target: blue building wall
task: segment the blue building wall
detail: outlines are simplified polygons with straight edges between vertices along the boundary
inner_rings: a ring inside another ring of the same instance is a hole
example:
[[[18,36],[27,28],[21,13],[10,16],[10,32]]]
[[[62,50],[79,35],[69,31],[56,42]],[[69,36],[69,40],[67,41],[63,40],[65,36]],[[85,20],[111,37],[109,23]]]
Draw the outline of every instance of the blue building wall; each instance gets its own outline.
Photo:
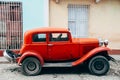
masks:
[[[43,5],[44,1],[45,0],[21,0],[23,3],[23,25],[24,29],[23,30],[24,32],[29,29],[36,28],[42,26],[44,26],[44,8],[43,10],[44,6],[44,3]]]
[[[44,22],[44,0],[0,0],[3,1],[18,1],[22,2],[23,6],[23,32],[25,32],[25,31],[33,28],[37,28],[45,25]]]

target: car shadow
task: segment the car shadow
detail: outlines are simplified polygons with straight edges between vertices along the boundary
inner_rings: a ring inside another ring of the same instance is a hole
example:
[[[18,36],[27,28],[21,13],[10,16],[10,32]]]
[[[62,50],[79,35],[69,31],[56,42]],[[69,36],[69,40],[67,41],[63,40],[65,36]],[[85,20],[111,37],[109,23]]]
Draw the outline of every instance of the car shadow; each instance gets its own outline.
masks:
[[[75,74],[79,75],[82,74],[90,74],[89,70],[88,70],[87,66],[83,65],[79,65],[81,66],[71,67],[50,67],[42,68],[42,70],[40,74],[41,75],[47,74],[48,75],[53,75],[54,74],[56,75],[59,74],[57,75],[62,74],[70,74],[68,75],[72,74],[70,75]],[[120,76],[120,70],[110,68],[109,72],[105,75],[108,76],[114,76],[112,75],[116,76]],[[16,67],[11,67],[3,70],[7,71],[5,72],[9,71],[13,73],[13,71],[16,75],[16,73],[21,74],[21,68],[17,66],[18,67],[14,66]]]
[[[43,68],[41,74],[78,74],[85,73],[89,73],[89,71],[86,66],[80,65],[81,66],[73,67],[49,67]]]

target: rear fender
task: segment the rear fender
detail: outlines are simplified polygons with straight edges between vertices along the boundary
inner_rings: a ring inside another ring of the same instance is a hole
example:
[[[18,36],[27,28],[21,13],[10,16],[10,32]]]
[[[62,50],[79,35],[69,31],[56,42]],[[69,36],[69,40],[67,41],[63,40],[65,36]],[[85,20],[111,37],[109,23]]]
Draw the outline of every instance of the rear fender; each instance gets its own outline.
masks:
[[[19,58],[18,63],[19,66],[23,61],[25,58],[30,57],[36,57],[41,63],[42,66],[44,63],[44,61],[41,55],[37,53],[33,52],[26,52]]]
[[[77,60],[73,62],[72,61],[72,66],[76,66],[82,63],[86,60],[87,60],[98,53],[105,51],[110,51],[110,49],[106,47],[100,47],[96,48],[90,51],[84,55],[84,56]]]

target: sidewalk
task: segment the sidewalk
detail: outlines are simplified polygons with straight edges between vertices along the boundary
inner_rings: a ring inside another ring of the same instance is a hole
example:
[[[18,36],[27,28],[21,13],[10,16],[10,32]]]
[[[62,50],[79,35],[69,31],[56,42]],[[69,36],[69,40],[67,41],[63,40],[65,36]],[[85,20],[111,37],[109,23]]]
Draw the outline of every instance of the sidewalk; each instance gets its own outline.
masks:
[[[0,64],[5,63],[9,63],[4,57],[0,57]]]

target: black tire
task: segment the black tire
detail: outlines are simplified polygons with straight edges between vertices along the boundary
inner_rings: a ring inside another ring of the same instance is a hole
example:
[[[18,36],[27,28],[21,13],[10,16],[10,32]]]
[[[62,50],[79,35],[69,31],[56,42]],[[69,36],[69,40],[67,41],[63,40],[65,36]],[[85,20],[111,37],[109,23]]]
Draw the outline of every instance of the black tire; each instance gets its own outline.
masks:
[[[25,59],[22,64],[21,69],[23,74],[27,76],[33,76],[37,75],[41,72],[42,68],[42,67],[39,60],[33,57],[29,57]]]
[[[88,68],[91,73],[95,75],[103,75],[107,73],[110,68],[110,66],[108,60],[103,56],[96,56],[94,57],[89,61]]]

